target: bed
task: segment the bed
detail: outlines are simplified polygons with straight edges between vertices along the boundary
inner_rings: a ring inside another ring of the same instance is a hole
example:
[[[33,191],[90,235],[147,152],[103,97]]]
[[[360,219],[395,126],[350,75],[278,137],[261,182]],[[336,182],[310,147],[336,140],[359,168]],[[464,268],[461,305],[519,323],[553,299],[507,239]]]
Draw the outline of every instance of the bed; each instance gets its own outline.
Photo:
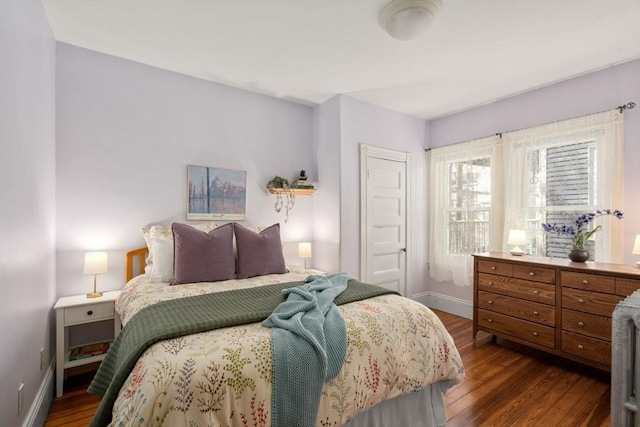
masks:
[[[410,299],[388,293],[371,298],[342,303],[335,308],[344,320],[346,335],[344,361],[332,379],[322,384],[315,422],[315,426],[421,426],[444,425],[446,418],[444,395],[448,388],[464,379],[464,371],[460,357],[452,339],[438,318],[425,306]],[[92,425],[215,426],[290,426],[275,420],[275,409],[290,406],[286,399],[272,399],[275,380],[271,329],[256,321],[159,340],[145,348],[132,366],[110,402],[103,401]],[[232,254],[236,278],[212,281],[190,281],[190,273],[179,261],[187,239],[169,232],[166,226],[142,229],[148,247],[131,251],[127,258],[127,282],[115,304],[124,329],[106,356],[107,361],[119,340],[135,327],[136,320],[152,309],[183,301],[221,300],[225,296],[254,295],[243,292],[269,292],[304,285],[305,281],[324,280],[297,266],[286,266],[282,272],[272,273],[274,261],[263,257],[276,256],[277,271],[282,268],[279,228],[275,226],[253,230],[231,223],[234,231]],[[189,236],[211,235],[227,225],[210,224],[201,226]],[[261,260],[256,271],[247,273],[245,266],[257,258]],[[102,372],[104,361],[90,389],[101,379],[115,377]],[[256,298],[248,296],[242,305],[250,306]],[[350,279],[346,290],[356,286],[359,282]],[[136,268],[145,268],[145,274],[135,275]],[[193,263],[194,253],[189,253],[188,261]],[[174,265],[173,270],[165,265],[170,260]],[[262,271],[265,262],[271,266]]]

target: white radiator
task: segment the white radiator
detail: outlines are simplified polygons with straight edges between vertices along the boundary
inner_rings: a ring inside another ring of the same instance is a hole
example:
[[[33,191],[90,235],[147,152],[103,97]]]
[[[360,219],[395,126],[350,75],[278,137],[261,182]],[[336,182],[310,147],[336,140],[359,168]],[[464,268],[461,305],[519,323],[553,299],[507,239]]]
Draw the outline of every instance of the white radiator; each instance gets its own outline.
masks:
[[[612,360],[611,383],[611,425],[615,427],[640,427],[640,295],[640,290],[639,289],[615,307],[612,319]]]

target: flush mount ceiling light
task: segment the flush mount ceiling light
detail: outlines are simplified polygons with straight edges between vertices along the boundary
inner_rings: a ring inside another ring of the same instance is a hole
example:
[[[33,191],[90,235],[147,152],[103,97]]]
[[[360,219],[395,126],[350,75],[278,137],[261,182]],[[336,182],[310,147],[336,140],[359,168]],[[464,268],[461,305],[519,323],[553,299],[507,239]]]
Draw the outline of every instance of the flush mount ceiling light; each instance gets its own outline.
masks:
[[[416,38],[421,32],[426,31],[439,16],[442,9],[442,4],[441,0],[393,0],[382,9],[379,18],[379,24],[388,34],[397,39],[402,40],[410,40]]]

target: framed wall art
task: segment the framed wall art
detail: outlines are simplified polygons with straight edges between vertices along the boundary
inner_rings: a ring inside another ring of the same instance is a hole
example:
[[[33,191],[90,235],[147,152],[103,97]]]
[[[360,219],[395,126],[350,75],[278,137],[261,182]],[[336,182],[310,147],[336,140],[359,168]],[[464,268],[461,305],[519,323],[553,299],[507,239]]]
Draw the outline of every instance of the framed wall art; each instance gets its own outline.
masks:
[[[246,214],[246,171],[234,170],[202,166],[188,165],[188,191],[187,220],[245,220]]]

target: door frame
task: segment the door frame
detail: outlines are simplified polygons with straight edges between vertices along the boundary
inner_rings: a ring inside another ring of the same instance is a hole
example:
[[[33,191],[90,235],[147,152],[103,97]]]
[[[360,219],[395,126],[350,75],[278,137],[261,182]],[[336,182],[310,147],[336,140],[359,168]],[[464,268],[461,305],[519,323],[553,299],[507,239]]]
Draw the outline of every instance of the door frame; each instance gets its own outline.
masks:
[[[407,297],[407,289],[409,289],[410,270],[411,240],[411,196],[411,169],[412,155],[408,153],[364,144],[360,143],[360,150],[360,229],[360,276],[362,281],[367,282],[367,265],[369,245],[369,241],[367,231],[368,221],[366,208],[369,195],[368,193],[367,176],[369,164],[369,158],[374,158],[405,163],[405,199],[406,203],[405,210],[405,245],[407,249],[404,259],[404,271],[405,277],[404,284],[403,295]]]

